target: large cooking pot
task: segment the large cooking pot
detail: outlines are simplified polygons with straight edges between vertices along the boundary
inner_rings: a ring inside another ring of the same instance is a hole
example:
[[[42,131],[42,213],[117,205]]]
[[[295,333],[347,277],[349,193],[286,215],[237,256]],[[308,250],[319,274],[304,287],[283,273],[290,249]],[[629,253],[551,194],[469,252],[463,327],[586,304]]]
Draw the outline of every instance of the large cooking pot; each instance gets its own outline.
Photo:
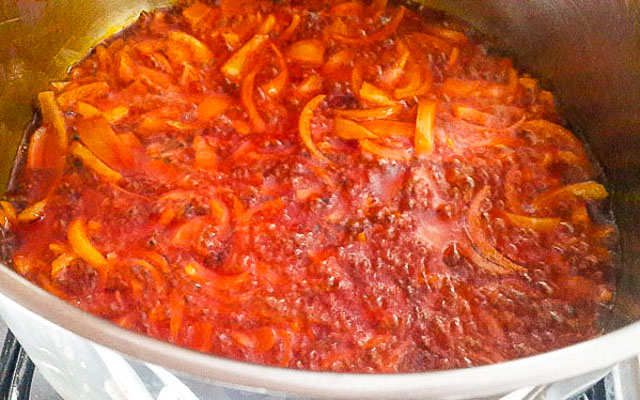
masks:
[[[620,267],[614,311],[602,337],[545,354],[489,366],[447,371],[412,374],[365,375],[311,372],[260,366],[202,354],[129,332],[68,305],[18,276],[11,269],[0,266],[0,313],[44,375],[61,395],[68,399],[153,398],[159,394],[165,398],[192,398],[194,392],[205,398],[236,398],[240,392],[220,387],[252,388],[257,391],[316,397],[360,398],[450,398],[488,397],[524,387],[552,382],[602,369],[640,353],[640,173],[640,1],[549,0],[529,1],[499,0],[435,0],[427,3],[462,18],[495,39],[497,46],[556,93],[559,105],[575,129],[581,133],[605,171],[612,205],[620,231]],[[62,78],[67,67],[82,57],[97,42],[133,21],[141,11],[164,6],[171,0],[0,0],[0,183],[4,188],[25,125],[30,121],[35,93],[46,88],[49,80]]]

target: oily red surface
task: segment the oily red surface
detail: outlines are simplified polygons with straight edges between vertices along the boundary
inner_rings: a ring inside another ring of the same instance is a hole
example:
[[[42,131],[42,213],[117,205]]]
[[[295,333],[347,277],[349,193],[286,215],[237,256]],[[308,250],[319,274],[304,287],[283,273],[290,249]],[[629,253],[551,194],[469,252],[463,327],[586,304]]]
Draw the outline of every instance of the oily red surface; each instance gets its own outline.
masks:
[[[53,85],[56,96],[88,83],[106,82],[109,90],[81,95],[81,101],[105,113],[123,106],[126,114],[105,118],[130,156],[117,156],[109,145],[92,146],[79,130],[99,129],[77,98],[60,100],[70,143],[80,140],[123,178],[111,183],[68,152],[61,171],[53,160],[33,161],[25,168],[22,195],[12,199],[18,210],[45,198],[47,206],[35,221],[11,223],[13,258],[17,271],[72,304],[135,331],[201,351],[252,362],[306,369],[361,372],[410,372],[480,365],[521,357],[565,346],[600,334],[596,321],[611,298],[610,226],[595,203],[574,195],[537,207],[533,204],[543,193],[592,178],[591,168],[579,143],[523,127],[525,121],[541,119],[558,122],[551,95],[529,78],[516,75],[509,60],[489,57],[483,44],[424,27],[443,27],[464,32],[464,27],[427,13],[427,23],[414,11],[406,10],[396,30],[380,34],[402,10],[385,4],[305,2],[305,6],[285,2],[223,2],[221,6],[200,3],[146,15],[117,38],[109,41],[72,69],[66,85]],[[418,154],[411,136],[373,139],[380,146],[406,152],[407,162],[368,152],[357,140],[338,138],[333,127],[336,110],[377,108],[354,88],[353,68],[358,68],[363,79],[392,97],[395,89],[408,85],[417,64],[434,84],[418,98],[393,99],[399,109],[388,119],[415,124],[419,100],[436,102],[433,150]],[[500,253],[522,268],[514,271],[494,270],[470,235],[469,223],[473,200],[477,200],[484,234]],[[238,78],[226,76],[220,69],[260,28],[269,15],[276,17],[265,44],[250,56]],[[75,222],[84,226],[91,243],[109,263],[104,273],[69,248],[69,227]],[[329,162],[311,154],[299,135],[299,116],[306,103],[319,94],[325,95],[310,123],[312,141]],[[508,213],[554,219],[552,228],[539,230],[518,226],[504,216]],[[283,53],[288,73],[283,90],[271,96],[260,88],[283,71],[275,50]],[[195,37],[209,50],[203,51],[168,33],[179,31]],[[394,81],[390,71],[407,48],[411,56]],[[57,273],[51,268],[62,250],[73,259]],[[307,39],[306,61],[293,59],[295,44]],[[263,123],[252,116],[243,85]],[[466,117],[461,106],[484,112]],[[49,135],[54,129],[45,120],[44,128]],[[286,31],[296,17],[300,25]],[[255,72],[253,85],[245,78]]]

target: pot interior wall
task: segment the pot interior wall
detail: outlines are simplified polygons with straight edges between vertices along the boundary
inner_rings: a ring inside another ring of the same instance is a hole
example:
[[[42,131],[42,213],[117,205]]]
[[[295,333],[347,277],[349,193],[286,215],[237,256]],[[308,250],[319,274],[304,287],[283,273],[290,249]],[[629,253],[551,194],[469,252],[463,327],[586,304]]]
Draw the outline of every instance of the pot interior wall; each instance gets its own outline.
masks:
[[[621,246],[618,285],[614,315],[608,328],[613,329],[640,318],[640,181],[640,57],[640,3],[630,1],[552,0],[531,2],[506,0],[425,0],[425,4],[460,17],[488,35],[527,71],[542,79],[544,85],[555,93],[560,106],[571,125],[583,135],[608,178],[611,203],[620,231]],[[46,89],[48,81],[62,78],[68,66],[79,60],[96,43],[130,23],[144,10],[150,10],[170,4],[172,0],[48,0],[0,0],[0,137],[0,187],[5,187],[22,133],[33,112],[32,102],[37,92]]]

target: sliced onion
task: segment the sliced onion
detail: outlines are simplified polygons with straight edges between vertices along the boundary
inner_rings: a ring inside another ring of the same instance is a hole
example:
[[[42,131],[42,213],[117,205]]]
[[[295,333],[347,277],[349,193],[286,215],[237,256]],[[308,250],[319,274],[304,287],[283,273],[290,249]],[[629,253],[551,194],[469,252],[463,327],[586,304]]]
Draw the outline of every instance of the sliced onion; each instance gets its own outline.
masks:
[[[222,275],[208,269],[196,262],[192,261],[187,264],[184,268],[185,275],[194,281],[199,283],[213,286],[214,289],[221,290],[225,290],[234,289],[241,285],[249,279],[251,275],[247,272],[244,272],[232,275]]]
[[[57,256],[55,260],[51,262],[51,272],[50,274],[52,279],[56,279],[60,273],[70,265],[78,257],[72,252],[63,252]]]
[[[231,105],[230,101],[227,97],[221,96],[211,96],[206,98],[198,105],[197,110],[197,116],[198,120],[203,121],[210,121],[218,117],[224,113]]]
[[[458,47],[454,47],[451,52],[449,56],[449,60],[447,64],[448,67],[451,68],[455,65],[459,57],[460,53],[460,51]]]
[[[291,22],[287,28],[282,32],[278,38],[278,41],[283,42],[287,41],[292,37],[296,30],[301,20],[301,18],[299,14],[294,14],[293,13]]]
[[[185,307],[185,301],[183,296],[179,292],[179,291],[175,289],[171,291],[169,298],[169,310],[170,322],[169,324],[172,341],[176,342],[178,340],[179,336],[181,330]]]
[[[317,75],[310,75],[297,86],[296,92],[304,97],[314,95],[322,90],[322,79]]]
[[[213,57],[211,50],[202,42],[193,36],[181,31],[171,31],[168,35],[169,41],[179,44],[188,48],[193,60],[197,62],[204,63],[210,61]],[[172,42],[167,45],[171,46]]]
[[[80,159],[86,167],[92,170],[108,182],[116,183],[122,179],[122,175],[116,171],[110,168],[99,159],[94,154],[77,141],[72,143],[70,150],[72,154]]]
[[[346,3],[341,3],[331,7],[329,11],[330,15],[335,16],[341,17],[352,16],[359,16],[363,14],[364,10],[364,6],[359,2],[344,2]]]
[[[394,105],[392,106],[380,107],[368,109],[342,110],[334,110],[334,114],[340,117],[360,121],[383,119],[388,118],[399,113],[402,109],[402,107],[398,105]]]
[[[279,72],[277,76],[268,82],[261,86],[264,93],[271,97],[275,97],[282,93],[286,86],[289,80],[288,74],[288,70],[286,61],[277,46],[271,43],[271,47],[276,56],[278,64]]]
[[[413,138],[415,134],[415,123],[386,120],[373,120],[371,121],[363,121],[359,124],[361,125],[375,135],[382,137],[388,137],[399,136],[409,138]]]
[[[390,88],[395,87],[398,82],[403,75],[405,70],[405,68],[411,54],[401,40],[398,45],[399,51],[401,51],[400,57],[387,69],[383,72],[378,81],[383,84],[383,87]]]
[[[102,117],[87,119],[82,119],[77,122],[77,134],[80,139],[87,148],[111,168],[114,169],[131,168],[135,162],[130,148],[122,142],[114,132],[107,120]]]
[[[423,99],[419,101],[416,123],[414,146],[415,145],[416,156],[428,155],[434,151],[435,145],[434,130],[437,104],[435,101]]]
[[[79,114],[84,118],[87,119],[103,115],[101,111],[92,105],[82,101],[78,101],[75,107],[75,111]]]
[[[70,107],[78,101],[89,97],[94,98],[103,95],[109,91],[109,85],[105,82],[94,82],[74,88],[59,95],[56,100],[64,108]]]
[[[269,14],[262,23],[258,29],[257,33],[260,34],[269,34],[276,24],[276,19],[274,15],[273,14]]]
[[[317,148],[312,138],[310,125],[314,115],[314,113],[326,96],[324,95],[318,95],[312,99],[306,104],[301,113],[299,119],[299,134],[304,144],[313,157],[325,163],[329,164],[330,162]]]
[[[13,205],[13,204],[7,201],[0,201],[0,210],[6,218],[10,223],[15,223],[17,216],[17,214]]]
[[[462,45],[466,44],[468,40],[467,36],[463,33],[453,30],[440,27],[429,26],[425,28],[425,31],[432,35],[445,39],[453,43],[458,45]]]
[[[194,29],[198,25],[214,12],[217,11],[200,1],[198,1],[183,9],[182,14]]]
[[[42,117],[44,122],[52,125],[56,134],[56,138],[55,142],[61,151],[66,151],[68,144],[68,138],[66,130],[66,123],[62,112],[56,100],[54,93],[50,91],[38,93],[38,99],[41,106]]]
[[[341,138],[350,140],[351,139],[374,139],[378,137],[367,129],[361,125],[357,123],[347,119],[336,117],[338,118],[334,118],[333,125],[333,131],[335,135]]]
[[[354,53],[349,49],[345,49],[337,52],[330,57],[324,66],[324,72],[329,74],[337,71],[346,66],[350,65],[353,61],[354,57]]]
[[[394,92],[394,97],[397,99],[403,99],[421,96],[431,91],[433,84],[433,75],[428,69],[424,69],[417,66],[408,73],[409,81],[405,87],[397,88]]]
[[[84,219],[75,219],[70,224],[67,230],[67,238],[72,249],[77,255],[100,273],[104,277],[111,267],[110,263],[107,260],[94,246],[91,242],[86,232],[85,223]]]
[[[243,73],[247,67],[253,54],[259,50],[268,41],[268,36],[264,34],[258,34],[253,37],[241,48],[229,58],[221,68],[222,73],[228,78],[235,81],[241,80]]]
[[[477,97],[495,100],[501,100],[508,96],[512,92],[508,86],[489,82],[474,80],[465,80],[454,78],[446,78],[440,89],[442,95],[445,95],[451,98],[470,97]]]
[[[521,126],[522,130],[530,131],[540,136],[543,140],[548,141],[552,140],[559,144],[569,145],[573,149],[582,149],[582,146],[579,140],[568,130],[559,125],[546,120],[539,119],[537,120],[532,120],[524,122]]]
[[[394,105],[397,103],[392,99],[390,98],[388,94],[384,91],[365,81],[362,85],[359,91],[360,98],[375,104],[383,106],[388,105]]]
[[[342,43],[350,45],[368,45],[385,39],[391,35],[397,29],[405,14],[405,8],[401,6],[393,19],[377,32],[362,37],[356,38],[334,33],[332,35],[335,40]]]
[[[195,164],[197,168],[208,171],[217,171],[217,155],[214,148],[208,144],[205,138],[199,135],[194,138],[193,144],[193,148],[195,153]]]
[[[247,75],[243,81],[241,89],[241,100],[248,114],[254,132],[264,132],[266,129],[266,124],[255,106],[253,99],[254,85],[255,77],[260,68],[256,68]]]
[[[413,150],[410,148],[397,148],[381,145],[376,142],[376,141],[368,139],[360,139],[359,143],[362,149],[381,158],[386,159],[404,162],[407,162],[411,160],[413,156]]]
[[[27,222],[31,222],[36,220],[40,218],[43,214],[47,203],[46,199],[43,199],[27,207],[23,210],[17,215],[17,221],[22,223]]]
[[[594,181],[586,181],[567,185],[543,194],[532,203],[535,208],[543,208],[563,199],[575,197],[585,200],[601,200],[606,198],[608,194],[604,186]]]
[[[351,92],[357,96],[359,96],[359,93],[362,86],[363,81],[362,72],[362,65],[356,61],[357,62],[352,70],[350,82],[351,88]]]
[[[545,233],[552,231],[558,226],[561,221],[560,218],[540,218],[510,213],[506,212],[505,215],[510,222],[519,227],[533,230],[538,232]]]
[[[485,261],[495,264],[508,272],[525,271],[524,267],[515,263],[506,257],[497,249],[491,244],[486,236],[482,220],[481,206],[484,201],[489,198],[491,190],[489,186],[485,186],[476,194],[471,203],[467,215],[467,232],[470,240],[474,248]],[[487,268],[486,262],[478,265],[480,267]],[[492,268],[489,272],[497,272],[498,268]]]
[[[323,41],[316,39],[309,39],[303,40],[294,43],[287,49],[286,54],[288,58],[297,61],[312,64],[322,64],[324,60],[324,55],[325,47]]]

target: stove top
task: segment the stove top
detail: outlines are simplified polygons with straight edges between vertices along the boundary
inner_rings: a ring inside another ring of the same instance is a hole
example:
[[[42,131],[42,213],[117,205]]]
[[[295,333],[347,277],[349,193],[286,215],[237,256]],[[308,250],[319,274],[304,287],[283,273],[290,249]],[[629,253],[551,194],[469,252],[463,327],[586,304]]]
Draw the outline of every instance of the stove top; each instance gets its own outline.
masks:
[[[4,338],[2,350],[0,356],[0,400],[63,400],[39,373],[37,369],[12,333],[6,327],[0,319],[0,339]],[[498,400],[537,400],[541,399],[552,400],[640,400],[635,395],[631,397],[622,395],[619,385],[614,369],[607,375],[580,391],[579,393],[566,398],[558,398],[553,393],[545,392],[546,388],[526,392],[520,395],[515,392]]]

